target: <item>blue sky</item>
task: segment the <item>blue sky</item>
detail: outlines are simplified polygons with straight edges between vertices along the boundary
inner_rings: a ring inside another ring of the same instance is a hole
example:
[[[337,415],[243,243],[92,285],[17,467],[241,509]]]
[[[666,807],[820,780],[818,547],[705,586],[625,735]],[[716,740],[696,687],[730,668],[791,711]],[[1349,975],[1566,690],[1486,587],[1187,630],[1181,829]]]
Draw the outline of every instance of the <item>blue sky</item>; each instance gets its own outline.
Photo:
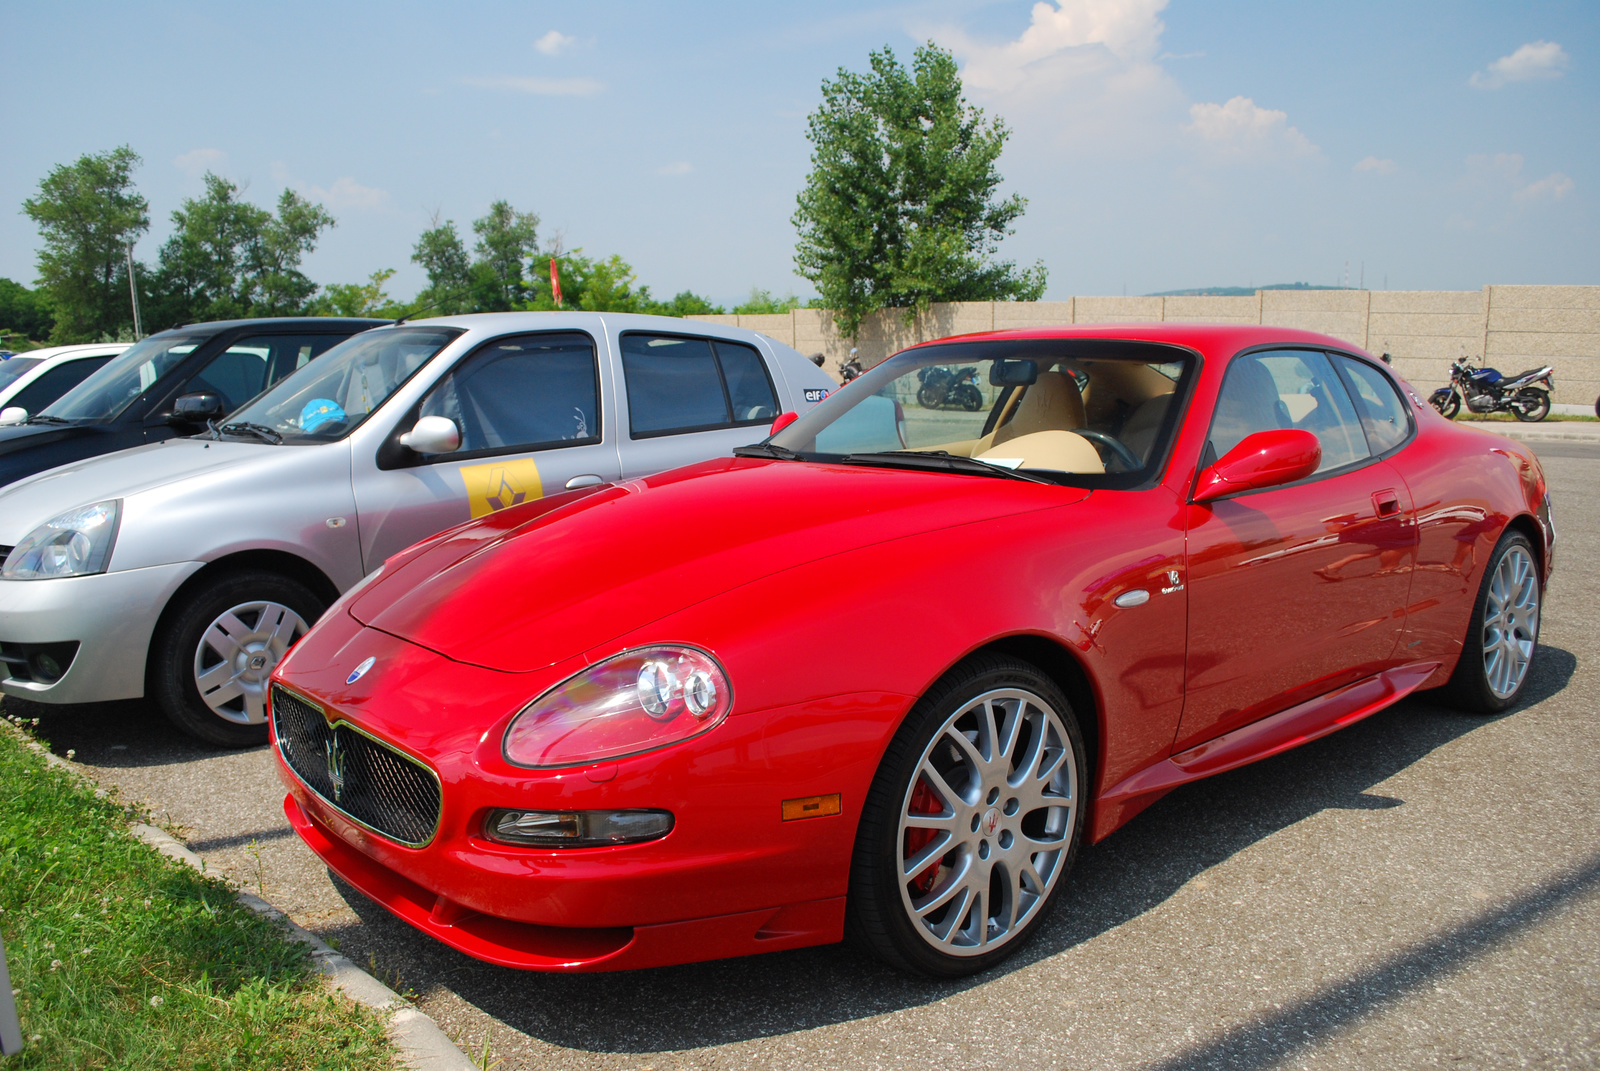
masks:
[[[660,297],[688,288],[730,304],[754,287],[810,293],[793,273],[791,212],[809,164],[804,121],[837,68],[864,69],[869,50],[889,44],[903,58],[929,38],[956,51],[970,98],[1014,130],[1000,169],[1031,204],[1003,251],[1021,263],[1046,262],[1050,298],[1290,281],[1343,282],[1395,289],[1474,289],[1486,283],[1600,283],[1600,4],[1588,3],[1253,3],[1235,0],[1062,0],[1058,2],[762,3],[67,3],[0,0],[6,68],[0,98],[0,224],[0,275],[32,283],[37,234],[19,207],[52,165],[127,142],[145,159],[137,183],[150,202],[153,226],[136,253],[152,262],[180,200],[198,194],[206,168],[248,184],[248,197],[267,204],[287,185],[325,203],[339,221],[305,265],[317,282],[356,282],[378,268],[398,269],[390,292],[409,297],[424,281],[409,252],[435,211],[465,229],[497,197],[541,215],[541,234],[594,254],[621,253]]]

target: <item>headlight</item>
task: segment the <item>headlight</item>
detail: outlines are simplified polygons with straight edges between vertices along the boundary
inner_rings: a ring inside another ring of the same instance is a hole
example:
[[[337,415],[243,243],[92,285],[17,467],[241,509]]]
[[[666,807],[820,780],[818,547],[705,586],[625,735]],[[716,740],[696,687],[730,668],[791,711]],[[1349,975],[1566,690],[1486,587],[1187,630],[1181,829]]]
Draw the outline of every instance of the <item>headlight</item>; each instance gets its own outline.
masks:
[[[9,579],[39,579],[89,575],[104,572],[116,537],[120,518],[121,500],[111,500],[79,508],[55,517],[30,533],[10,552],[0,570],[0,576]]]
[[[513,719],[504,737],[503,751],[508,762],[525,767],[554,767],[575,765],[641,753],[684,741],[719,724],[731,707],[731,687],[721,667],[706,652],[683,646],[656,646],[628,651],[582,671],[539,697]]]

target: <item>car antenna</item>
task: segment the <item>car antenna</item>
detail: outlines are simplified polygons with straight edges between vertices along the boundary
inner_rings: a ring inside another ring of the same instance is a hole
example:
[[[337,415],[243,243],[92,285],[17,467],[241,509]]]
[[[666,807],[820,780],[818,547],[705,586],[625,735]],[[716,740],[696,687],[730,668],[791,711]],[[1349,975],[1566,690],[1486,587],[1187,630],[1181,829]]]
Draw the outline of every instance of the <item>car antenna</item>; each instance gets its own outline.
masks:
[[[454,291],[441,295],[428,303],[406,312],[393,321],[392,326],[397,326],[419,313],[435,307],[451,297],[458,296],[459,291]]]

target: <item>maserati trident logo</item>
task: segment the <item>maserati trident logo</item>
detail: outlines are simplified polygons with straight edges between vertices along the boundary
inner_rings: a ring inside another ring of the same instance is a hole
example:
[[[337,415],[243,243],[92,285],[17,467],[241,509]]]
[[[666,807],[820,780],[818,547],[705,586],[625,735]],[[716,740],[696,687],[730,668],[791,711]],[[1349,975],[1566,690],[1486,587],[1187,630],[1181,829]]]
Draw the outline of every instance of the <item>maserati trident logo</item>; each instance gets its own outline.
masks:
[[[325,753],[328,777],[331,785],[334,803],[339,803],[346,780],[347,755],[341,739],[336,732],[325,743]]]
[[[346,680],[347,685],[353,684],[360,679],[372,668],[375,663],[375,657],[370,656],[359,664],[349,675]]]

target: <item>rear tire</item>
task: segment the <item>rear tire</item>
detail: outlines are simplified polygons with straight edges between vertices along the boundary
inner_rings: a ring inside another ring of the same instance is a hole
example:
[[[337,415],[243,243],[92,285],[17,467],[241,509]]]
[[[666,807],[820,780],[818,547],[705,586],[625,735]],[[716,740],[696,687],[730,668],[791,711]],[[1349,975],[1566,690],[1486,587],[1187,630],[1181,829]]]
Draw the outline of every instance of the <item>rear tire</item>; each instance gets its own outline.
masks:
[[[1551,407],[1550,393],[1537,388],[1523,388],[1513,397],[1512,412],[1517,420],[1525,422],[1542,422],[1549,414]]]
[[[1532,545],[1521,532],[1511,531],[1501,536],[1482,578],[1461,658],[1447,685],[1446,694],[1455,706],[1472,713],[1497,714],[1515,705],[1524,690],[1536,650],[1542,604],[1542,585]]]
[[[279,660],[327,608],[324,601],[299,581],[271,572],[248,570],[217,575],[183,597],[183,604],[162,622],[151,646],[148,691],[174,726],[193,737],[224,747],[251,747],[267,742],[264,708],[266,680]]]
[[[886,751],[865,803],[853,853],[847,919],[850,934],[880,959],[905,971],[949,979],[985,970],[1016,951],[1039,927],[1056,900],[1081,839],[1087,774],[1084,744],[1068,701],[1056,684],[1031,664],[1009,657],[977,656],[955,667],[915,704]]]

